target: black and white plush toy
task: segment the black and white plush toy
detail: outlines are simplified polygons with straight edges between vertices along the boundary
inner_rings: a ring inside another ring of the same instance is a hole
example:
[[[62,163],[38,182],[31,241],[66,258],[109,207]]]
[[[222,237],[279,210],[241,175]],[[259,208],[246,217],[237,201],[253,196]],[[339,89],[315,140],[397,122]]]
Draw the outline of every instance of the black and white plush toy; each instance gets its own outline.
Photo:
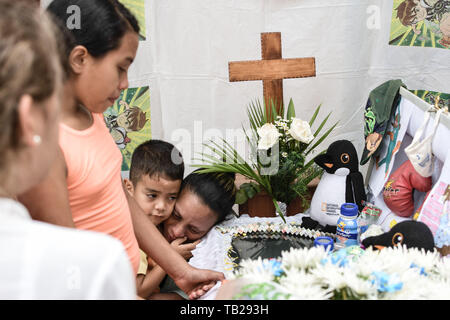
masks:
[[[405,246],[408,248],[414,248],[423,249],[426,251],[433,251],[435,246],[433,234],[426,224],[416,221],[405,221],[398,223],[389,231],[380,235],[366,238],[362,242],[363,246],[367,248],[371,246],[377,249],[381,249],[385,247]]]
[[[311,202],[310,215],[310,219],[304,219],[304,227],[313,227],[318,222],[321,226],[325,227],[329,226],[328,232],[332,232],[335,228],[340,212],[340,208],[343,203],[354,203],[358,205],[359,211],[363,210],[363,203],[366,199],[366,196],[362,174],[359,171],[359,163],[357,153],[353,144],[347,140],[339,140],[332,143],[327,150],[327,152],[314,158],[315,163],[325,170],[314,194]]]

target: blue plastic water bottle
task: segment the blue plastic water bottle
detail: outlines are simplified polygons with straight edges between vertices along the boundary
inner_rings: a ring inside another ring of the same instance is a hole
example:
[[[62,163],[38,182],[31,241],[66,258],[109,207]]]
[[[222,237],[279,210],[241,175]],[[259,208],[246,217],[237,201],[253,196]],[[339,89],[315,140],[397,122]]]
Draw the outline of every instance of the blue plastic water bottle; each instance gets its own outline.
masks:
[[[357,221],[358,211],[358,205],[351,203],[345,203],[341,205],[340,216],[337,222],[336,238],[336,242],[335,246],[337,250],[346,247],[354,245],[358,245],[358,225]]]

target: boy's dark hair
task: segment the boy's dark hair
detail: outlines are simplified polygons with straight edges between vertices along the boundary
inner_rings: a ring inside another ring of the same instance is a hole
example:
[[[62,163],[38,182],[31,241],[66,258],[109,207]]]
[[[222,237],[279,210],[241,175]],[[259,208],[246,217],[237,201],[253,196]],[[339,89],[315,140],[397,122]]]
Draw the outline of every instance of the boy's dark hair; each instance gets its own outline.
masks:
[[[140,30],[137,20],[133,14],[122,4],[116,0],[55,0],[48,6],[47,11],[51,13],[56,23],[65,36],[66,48],[66,58],[68,57],[73,48],[79,45],[86,47],[90,55],[99,59],[110,51],[117,49],[120,45],[120,41],[127,31],[133,31],[138,34]],[[78,6],[80,15],[80,28],[73,28],[69,29],[67,23],[70,16],[68,9],[72,6]]]
[[[222,222],[228,214],[233,213],[232,208],[235,202],[236,193],[235,178],[235,173],[200,173],[196,170],[190,174],[183,180],[180,191],[186,189],[197,195],[208,207],[218,215],[218,219],[216,223]]]
[[[135,187],[136,185],[143,175],[147,175],[151,177],[162,177],[169,180],[182,180],[184,175],[184,163],[180,151],[170,143],[160,140],[153,139],[145,142],[140,145],[134,150],[131,161],[130,172],[130,180]]]

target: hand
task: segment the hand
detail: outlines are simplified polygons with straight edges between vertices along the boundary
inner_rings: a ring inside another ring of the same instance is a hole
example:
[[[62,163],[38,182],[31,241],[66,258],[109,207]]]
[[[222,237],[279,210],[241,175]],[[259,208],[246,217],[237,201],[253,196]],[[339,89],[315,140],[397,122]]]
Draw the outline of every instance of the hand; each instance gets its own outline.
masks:
[[[217,281],[223,281],[225,278],[223,273],[210,270],[200,269],[195,268],[187,264],[187,268],[182,272],[180,277],[174,280],[178,287],[188,294],[189,299],[197,299],[203,295],[215,285]]]
[[[178,238],[172,241],[171,245],[184,259],[189,260],[192,256],[192,252],[196,247],[199,242],[200,244],[200,240],[198,240],[192,243],[190,243],[182,244],[187,240],[187,236],[182,238]]]

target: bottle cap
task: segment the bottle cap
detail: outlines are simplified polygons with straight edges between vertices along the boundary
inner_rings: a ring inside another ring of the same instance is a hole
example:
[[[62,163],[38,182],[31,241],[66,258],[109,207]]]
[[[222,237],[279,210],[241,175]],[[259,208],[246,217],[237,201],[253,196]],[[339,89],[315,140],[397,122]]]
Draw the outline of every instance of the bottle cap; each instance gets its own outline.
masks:
[[[324,247],[325,251],[330,250],[328,251],[333,251],[334,245],[334,241],[331,237],[325,236],[320,236],[322,237],[317,237],[314,241],[314,246],[320,246]]]
[[[356,204],[352,203],[345,203],[341,205],[341,214],[345,216],[357,216],[358,214],[358,207]]]

